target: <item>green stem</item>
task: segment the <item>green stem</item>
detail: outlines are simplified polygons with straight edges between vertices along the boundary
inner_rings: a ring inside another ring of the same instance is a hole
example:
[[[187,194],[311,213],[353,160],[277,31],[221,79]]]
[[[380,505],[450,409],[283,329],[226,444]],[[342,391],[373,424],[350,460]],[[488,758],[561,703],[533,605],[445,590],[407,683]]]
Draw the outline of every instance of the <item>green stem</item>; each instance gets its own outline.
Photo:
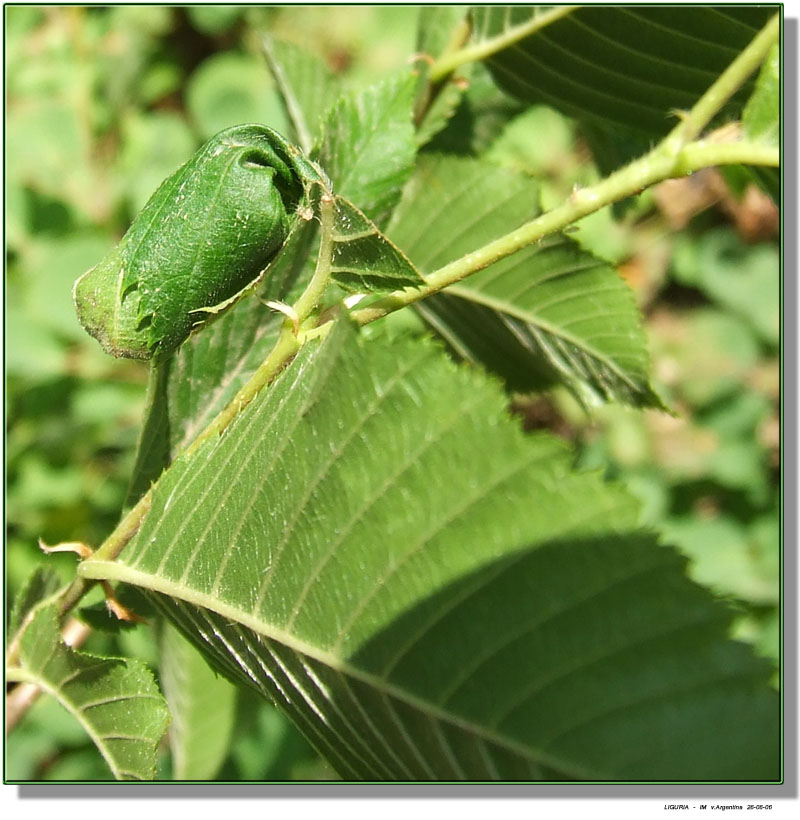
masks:
[[[523,39],[528,36],[573,12],[579,6],[560,6],[537,16],[526,23],[514,27],[497,36],[444,55],[437,60],[430,69],[429,77],[432,82],[437,82],[445,78],[460,66],[466,63],[483,60]]]
[[[320,197],[320,215],[321,229],[320,246],[315,271],[308,285],[293,307],[301,324],[314,313],[326,290],[330,281],[333,244],[333,220],[334,198],[327,192]]]
[[[780,165],[780,154],[778,148],[746,142],[714,142],[706,140],[690,143],[761,64],[780,35],[780,15],[776,14],[702,96],[676,127],[649,153],[612,174],[594,186],[575,191],[565,203],[503,236],[426,276],[426,286],[413,290],[397,291],[351,314],[358,324],[365,324],[435,293],[508,256],[606,206],[637,193],[655,183],[715,165],[737,164]]]
[[[503,236],[426,276],[426,286],[416,289],[395,292],[350,315],[359,325],[368,323],[437,292],[540,240],[546,235],[563,229],[578,220],[608,205],[637,193],[649,186],[667,179],[684,175],[709,166],[727,164],[763,164],[777,166],[780,161],[779,150],[775,147],[746,142],[716,142],[705,140],[689,143],[715,115],[734,93],[761,64],[780,33],[780,15],[776,14],[713,84],[670,134],[649,153],[612,174],[594,186],[575,191],[565,203]]]
[[[776,13],[750,43],[708,89],[666,139],[683,144],[695,139],[753,72],[759,68],[773,44],[780,39],[780,13]]]
[[[707,166],[735,163],[778,165],[779,149],[750,143],[727,143],[699,142],[690,144],[673,153],[666,141],[648,154],[609,176],[594,186],[575,190],[566,202],[511,232],[427,275],[425,286],[412,290],[397,291],[351,314],[353,320],[360,324],[366,324],[442,290],[555,232],[562,230],[582,218],[606,206],[638,193],[649,186],[670,178],[683,176]]]
[[[780,167],[780,150],[778,146],[746,142],[718,142],[703,140],[686,145],[679,156],[675,171],[680,175],[711,166],[739,164]]]

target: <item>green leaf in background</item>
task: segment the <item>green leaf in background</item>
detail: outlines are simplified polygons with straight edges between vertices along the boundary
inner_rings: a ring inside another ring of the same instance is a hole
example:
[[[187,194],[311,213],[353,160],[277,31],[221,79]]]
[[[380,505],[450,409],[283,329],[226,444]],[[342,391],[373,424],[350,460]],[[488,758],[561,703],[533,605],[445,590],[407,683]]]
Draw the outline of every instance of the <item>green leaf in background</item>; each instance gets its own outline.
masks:
[[[415,156],[415,139],[412,118],[415,78],[409,73],[391,77],[364,90],[343,95],[329,111],[323,126],[321,142],[312,157],[326,172],[330,178],[335,192],[351,202],[380,228],[399,198],[404,184],[412,172]]]
[[[39,192],[67,201],[82,211],[84,216],[90,215],[86,195],[93,180],[84,162],[76,162],[76,157],[84,158],[88,150],[74,107],[58,98],[39,98],[27,102],[19,102],[14,108],[15,127],[8,135],[5,148],[7,157],[14,157],[14,163],[8,163],[9,178],[18,180]],[[59,140],[53,140],[51,134],[59,134]]]
[[[353,330],[340,323],[323,343],[308,343],[272,386],[251,402],[222,437],[177,460],[158,484],[142,528],[114,562],[84,560],[82,575],[120,579],[152,591],[158,605],[223,670],[272,697],[346,779],[676,779],[775,780],[778,775],[778,701],[765,684],[770,669],[725,636],[731,616],[708,593],[685,579],[683,560],[637,528],[637,506],[624,492],[593,475],[570,472],[568,448],[548,435],[524,436],[506,416],[502,393],[478,373],[455,367],[430,343],[398,339],[360,344]]]
[[[726,516],[718,516],[709,520],[694,519],[687,517],[674,519],[664,525],[665,536],[691,558],[690,573],[695,580],[722,594],[735,597],[762,606],[776,605],[779,596],[780,584],[775,560],[765,561],[754,547],[753,539],[734,518]],[[775,538],[771,543],[773,554],[779,551],[779,539]]]
[[[683,284],[696,287],[719,305],[729,309],[752,327],[764,341],[777,347],[780,331],[780,258],[778,249],[772,242],[746,246],[733,228],[723,226],[708,231],[701,237],[677,237],[672,264],[673,271],[677,280]]]
[[[26,303],[26,312],[58,337],[80,342],[89,341],[75,314],[72,292],[75,279],[109,252],[111,241],[109,237],[94,231],[72,231],[68,237],[40,238],[32,249],[26,261],[27,268],[35,272],[34,276],[26,277],[21,283]],[[9,347],[15,346],[15,339],[9,339]]]
[[[219,775],[219,779],[245,781],[274,781],[298,779],[302,776],[297,769],[315,761],[321,761],[316,752],[283,713],[254,690],[247,687],[237,687],[236,723],[230,757]]]
[[[122,122],[122,148],[120,156],[120,183],[130,204],[132,213],[138,213],[163,181],[185,162],[198,146],[194,136],[184,118],[175,113],[166,111],[156,111],[144,113],[132,113]]]
[[[579,7],[561,19],[488,58],[487,65],[500,86],[528,103],[546,103],[580,120],[619,125],[647,136],[665,135],[674,124],[667,112],[690,108],[776,11],[776,6],[698,6],[682,8],[679,19],[670,7],[654,5],[630,7]],[[531,7],[482,7],[472,10],[477,40],[503,33],[527,21],[539,11]],[[739,111],[747,98],[746,90],[737,94],[720,116]]]
[[[522,113],[511,120],[486,153],[486,159],[525,173],[536,179],[561,176],[572,170],[568,164],[573,161],[569,155],[574,149],[576,139],[574,123],[550,107],[533,105],[529,107]]]
[[[420,313],[460,356],[481,363],[502,376],[512,390],[538,390],[557,379],[566,382],[584,401],[611,400],[656,407],[661,404],[649,384],[649,359],[646,342],[632,294],[614,269],[564,237],[554,237],[542,244],[521,251],[418,305]],[[424,274],[466,254],[534,216],[538,209],[538,187],[527,178],[476,160],[425,156],[421,160],[387,231]]]
[[[242,16],[244,9],[240,6],[216,5],[186,6],[186,13],[195,27],[206,34],[215,35],[225,32],[232,28]]]
[[[149,670],[141,662],[129,659],[100,658],[77,652],[62,644],[55,607],[49,606],[39,611],[25,630],[20,643],[20,665],[6,670],[8,680],[34,683],[44,692],[52,696],[78,720],[98,748],[115,778],[127,780],[146,780],[154,778],[157,748],[169,721],[168,711]]]
[[[671,370],[670,381],[674,386],[673,391],[684,397],[692,406],[701,407],[740,390],[757,363],[759,355],[759,344],[750,326],[744,320],[717,309],[704,307],[693,311],[680,322],[673,322],[659,340],[656,354]]]
[[[160,675],[163,690],[172,718],[168,736],[173,759],[172,778],[179,780],[211,780],[215,778],[221,765],[228,753],[235,719],[236,689],[230,682],[216,674],[193,646],[168,622],[163,627]]]
[[[310,153],[319,136],[322,119],[331,105],[338,99],[340,85],[320,57],[291,43],[265,36],[263,42],[265,56],[285,109],[286,119],[293,127],[293,137],[304,152]]]
[[[469,84],[462,96],[458,106],[443,129],[434,135],[422,148],[426,151],[459,155],[476,156],[481,154],[492,144],[511,119],[525,110],[525,106],[499,88],[484,65],[480,63],[469,64]]]
[[[282,134],[288,131],[288,124],[276,90],[271,85],[269,76],[262,63],[255,55],[230,51],[209,56],[192,74],[186,89],[186,103],[192,120],[203,138],[207,139],[223,129],[246,122],[266,124]]]

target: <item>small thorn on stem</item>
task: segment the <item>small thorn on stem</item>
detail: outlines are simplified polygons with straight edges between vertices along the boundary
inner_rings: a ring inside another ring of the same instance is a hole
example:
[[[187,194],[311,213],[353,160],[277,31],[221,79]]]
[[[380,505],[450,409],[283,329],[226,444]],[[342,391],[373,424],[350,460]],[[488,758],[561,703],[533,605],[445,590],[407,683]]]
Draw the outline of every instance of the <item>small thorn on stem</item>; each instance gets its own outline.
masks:
[[[689,118],[690,112],[682,109],[672,108],[668,110],[667,115],[669,117],[674,117],[684,122]]]
[[[267,301],[261,300],[263,304],[271,309],[281,313],[286,316],[291,320],[295,337],[297,337],[299,333],[299,318],[295,310],[290,306],[284,303],[277,301]]]

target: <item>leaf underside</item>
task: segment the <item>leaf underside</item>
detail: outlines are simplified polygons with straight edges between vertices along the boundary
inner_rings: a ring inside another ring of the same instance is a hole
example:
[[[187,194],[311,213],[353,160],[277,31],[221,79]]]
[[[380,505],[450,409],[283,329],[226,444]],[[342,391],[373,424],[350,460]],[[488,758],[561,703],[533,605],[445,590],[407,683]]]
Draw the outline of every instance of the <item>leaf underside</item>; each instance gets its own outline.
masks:
[[[151,673],[143,663],[131,659],[101,658],[74,651],[61,642],[55,606],[47,606],[37,611],[22,637],[20,645],[20,668],[7,670],[11,679],[35,683],[43,691],[51,695],[79,721],[99,750],[115,777],[122,780],[151,780],[155,774],[157,748],[169,721],[169,714]]]
[[[274,699],[345,778],[393,780],[768,779],[777,777],[777,699],[764,683],[770,671],[743,646],[726,640],[729,613],[684,577],[684,560],[637,529],[637,507],[626,494],[591,474],[571,473],[566,448],[549,436],[525,437],[505,415],[503,394],[479,375],[456,367],[428,342],[362,343],[351,328],[340,324],[323,343],[308,343],[275,383],[244,410],[222,437],[175,463],[155,489],[151,510],[141,529],[115,562],[85,561],[84,575],[120,579],[149,589],[164,612],[199,645],[219,669]]]
[[[776,7],[696,6],[683,8],[679,17],[672,8],[654,5],[630,7],[580,7],[561,19],[493,55],[487,63],[500,86],[525,102],[549,104],[580,120],[593,120],[607,126],[616,125],[647,135],[665,134],[675,123],[667,115],[670,110],[688,110],[756,34],[774,12]],[[503,33],[538,13],[534,7],[492,7],[473,8],[474,38],[480,40]],[[742,89],[721,113],[722,118],[743,105],[748,92]]]

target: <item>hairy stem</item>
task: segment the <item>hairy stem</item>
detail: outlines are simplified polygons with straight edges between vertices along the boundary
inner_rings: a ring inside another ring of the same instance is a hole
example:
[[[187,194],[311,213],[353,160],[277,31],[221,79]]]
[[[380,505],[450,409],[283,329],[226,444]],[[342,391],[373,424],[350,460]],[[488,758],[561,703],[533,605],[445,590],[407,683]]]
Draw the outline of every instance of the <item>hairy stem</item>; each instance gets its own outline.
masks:
[[[315,271],[308,285],[293,307],[301,324],[314,313],[327,288],[330,281],[333,244],[333,220],[334,198],[326,191],[320,198],[320,217],[321,227],[320,246]]]

